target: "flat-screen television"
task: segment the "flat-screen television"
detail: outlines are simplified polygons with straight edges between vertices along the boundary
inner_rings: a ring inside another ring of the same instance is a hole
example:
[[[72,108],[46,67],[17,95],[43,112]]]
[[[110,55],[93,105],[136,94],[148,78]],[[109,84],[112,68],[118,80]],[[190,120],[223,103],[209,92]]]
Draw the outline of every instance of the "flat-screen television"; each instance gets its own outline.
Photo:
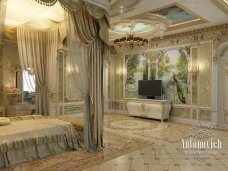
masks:
[[[143,96],[147,96],[147,98],[155,98],[155,96],[162,96],[162,81],[160,80],[139,80],[138,83],[138,95]]]

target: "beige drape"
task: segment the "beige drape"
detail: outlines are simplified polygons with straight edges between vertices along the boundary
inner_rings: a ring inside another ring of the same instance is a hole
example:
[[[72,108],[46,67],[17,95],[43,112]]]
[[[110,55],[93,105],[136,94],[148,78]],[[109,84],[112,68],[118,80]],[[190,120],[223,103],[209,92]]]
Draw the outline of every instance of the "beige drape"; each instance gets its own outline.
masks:
[[[7,0],[0,0],[0,44],[2,41],[2,39],[4,27],[5,18],[6,12],[6,8]]]
[[[17,27],[17,38],[19,54],[20,61],[21,67],[24,71],[28,68],[34,69],[35,76],[36,80],[36,113],[38,114],[49,115],[48,106],[51,96],[50,94],[56,91],[56,64],[57,54],[58,38],[58,34],[57,29],[48,31],[46,32],[34,30],[23,27]]]
[[[103,101],[103,58],[105,43],[101,39],[99,34],[100,28],[98,21],[89,14],[85,6],[83,6],[80,10],[76,12],[75,11],[70,13],[70,16],[72,20],[73,26],[75,26],[74,32],[75,30],[76,34],[72,34],[72,25],[68,27],[68,38],[69,52],[72,49],[77,49],[79,46],[78,52],[79,50],[81,55],[79,56],[71,54],[71,60],[77,62],[80,71],[79,75],[83,76],[77,84],[81,83],[81,85],[77,86],[83,88],[79,91],[83,92],[82,96],[84,97],[85,101],[85,107],[84,111],[85,117],[85,126],[84,131],[85,147],[87,151],[93,151],[103,146],[103,116],[104,118]],[[72,35],[79,36],[78,37],[72,38]],[[78,41],[77,39],[81,39]],[[74,60],[77,59],[77,61]]]
[[[61,42],[60,38],[58,35],[58,30],[60,29],[51,29],[46,32],[46,53],[47,57],[46,61],[47,63],[46,67],[47,73],[47,79],[46,77],[48,91],[50,94],[54,94],[57,93],[57,56],[57,51],[59,44],[59,42]]]

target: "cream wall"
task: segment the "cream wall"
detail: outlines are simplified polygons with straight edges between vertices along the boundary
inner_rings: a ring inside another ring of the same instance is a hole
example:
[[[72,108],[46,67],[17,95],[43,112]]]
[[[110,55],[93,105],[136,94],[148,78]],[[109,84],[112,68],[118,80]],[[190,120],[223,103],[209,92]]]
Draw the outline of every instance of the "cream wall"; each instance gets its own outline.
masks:
[[[124,97],[124,76],[123,72],[124,64],[124,55],[111,55],[110,58],[108,76],[108,111],[114,113],[120,111],[126,111],[126,109]]]
[[[18,49],[16,41],[5,41],[2,45],[0,56],[0,95],[1,93],[0,104],[8,105],[7,94],[7,92],[6,92],[9,87],[16,87],[16,71],[20,70],[20,65],[19,58]]]
[[[200,70],[200,72],[198,78],[198,87],[199,85],[198,92],[198,104],[202,106],[204,106],[211,107],[212,103],[212,56],[213,58],[212,53],[213,51],[212,42],[207,42],[199,45],[198,50],[198,63]]]
[[[220,44],[228,39],[228,24],[219,26],[185,33],[167,36],[163,39],[155,39],[151,40],[151,45],[150,49],[156,49],[174,47],[188,45],[191,47],[191,60],[196,63],[199,67],[200,71],[198,76],[196,80],[192,79],[190,81],[190,99],[188,104],[172,104],[171,117],[174,121],[181,122],[189,122],[194,120],[198,120],[212,122],[216,122],[212,119],[214,118],[214,114],[219,115],[215,111],[214,103],[213,96],[214,92],[213,85],[214,87],[213,81],[216,81],[213,75],[214,53]],[[111,92],[120,98],[120,104],[124,99],[124,95],[120,86],[121,84],[121,80],[119,80],[112,85],[113,75],[109,75],[110,82],[109,89],[110,89],[109,93]],[[118,55],[112,54],[112,60],[113,64],[110,62],[111,67],[109,72],[115,72],[119,66],[114,64],[117,64],[119,61]],[[111,109],[119,113],[123,112],[118,107],[121,105],[116,105]],[[127,113],[126,107],[125,109],[125,113]],[[123,93],[122,96],[118,93]],[[113,100],[110,97],[109,100]]]
[[[2,54],[3,44],[0,44],[0,105],[4,104],[3,103],[3,58]]]

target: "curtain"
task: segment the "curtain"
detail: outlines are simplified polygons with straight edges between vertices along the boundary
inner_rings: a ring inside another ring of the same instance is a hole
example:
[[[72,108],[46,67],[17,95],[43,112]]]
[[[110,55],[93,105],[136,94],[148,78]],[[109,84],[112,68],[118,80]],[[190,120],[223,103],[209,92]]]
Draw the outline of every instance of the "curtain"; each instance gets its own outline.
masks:
[[[39,3],[46,6],[52,6],[58,1],[62,6],[68,10],[72,10],[71,11],[80,9],[81,5],[84,3],[89,4],[93,4],[91,5],[96,6],[103,9],[107,11],[109,10],[109,6],[110,0],[35,0]]]
[[[48,93],[49,96],[48,99],[51,99],[53,95],[57,93],[57,51],[59,44],[60,41],[61,43],[61,40],[59,40],[58,31],[58,29],[51,29],[46,32],[46,65],[46,73],[47,77],[46,78]]]
[[[75,83],[79,89],[79,91],[84,99],[85,103],[84,113],[85,117],[84,136],[85,142],[85,146],[86,150],[91,152],[99,148],[103,147],[103,119],[104,115],[103,102],[103,63],[104,51],[105,43],[100,39],[99,32],[99,24],[97,20],[90,15],[87,11],[85,6],[81,6],[83,7],[78,11],[70,12],[66,16],[67,21],[66,22],[68,46],[69,56],[73,67],[79,69],[79,77],[75,81]],[[76,49],[77,53],[73,53]]]
[[[0,0],[0,44],[2,41],[2,39],[4,28],[5,19],[6,11],[7,0]]]
[[[31,67],[34,71],[36,80],[36,113],[39,114],[48,115],[49,113],[48,107],[50,98],[51,98],[50,94],[56,92],[56,64],[57,54],[58,38],[58,34],[57,29],[46,32],[29,29],[22,27],[17,27],[17,38],[19,54],[20,62],[22,70],[26,70]]]

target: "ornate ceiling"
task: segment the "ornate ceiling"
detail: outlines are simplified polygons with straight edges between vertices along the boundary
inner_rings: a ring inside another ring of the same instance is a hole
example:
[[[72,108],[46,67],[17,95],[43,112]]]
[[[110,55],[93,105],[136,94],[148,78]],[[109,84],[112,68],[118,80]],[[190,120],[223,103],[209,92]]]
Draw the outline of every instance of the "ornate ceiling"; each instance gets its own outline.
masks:
[[[123,32],[127,32],[127,24],[132,20],[134,20],[135,25],[140,24],[144,29],[135,29],[135,34],[146,37],[159,37],[161,29],[163,30],[165,35],[183,32],[217,25],[226,24],[228,16],[228,0],[193,0],[189,1],[183,0],[124,0],[112,0],[110,6],[111,4],[111,10],[110,14],[111,19],[110,38],[111,41],[122,36],[123,36]]]
[[[150,38],[151,37],[158,37],[162,31],[166,35],[188,31],[227,23],[228,7],[228,0],[109,0],[110,6],[110,19],[111,23],[110,34],[110,40],[122,37],[128,30],[129,25],[134,19],[135,27],[135,33],[139,36]],[[57,24],[60,24],[64,22],[64,10],[57,2],[54,6],[50,7],[38,4],[35,0],[8,0],[7,5],[5,25],[7,27],[15,28],[19,25],[25,24],[40,29],[45,29]],[[108,0],[94,0],[93,2],[99,3]]]

